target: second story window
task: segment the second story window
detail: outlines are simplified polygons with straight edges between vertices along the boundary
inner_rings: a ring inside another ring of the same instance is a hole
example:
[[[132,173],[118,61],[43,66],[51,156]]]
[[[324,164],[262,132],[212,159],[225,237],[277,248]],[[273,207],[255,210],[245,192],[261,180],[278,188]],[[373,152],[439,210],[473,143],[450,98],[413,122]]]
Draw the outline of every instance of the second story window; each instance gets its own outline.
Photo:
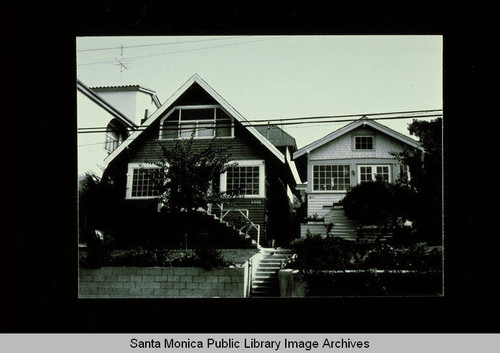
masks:
[[[112,122],[108,124],[106,131],[105,144],[104,149],[109,153],[113,152],[124,140],[125,136],[124,132],[119,129],[116,125]]]
[[[192,137],[198,139],[220,137],[230,137],[234,136],[232,123],[232,119],[218,106],[183,106],[175,108],[171,111],[161,120],[160,127],[160,139],[187,139]]]
[[[355,150],[372,150],[373,148],[373,136],[355,136],[355,142],[354,144]]]

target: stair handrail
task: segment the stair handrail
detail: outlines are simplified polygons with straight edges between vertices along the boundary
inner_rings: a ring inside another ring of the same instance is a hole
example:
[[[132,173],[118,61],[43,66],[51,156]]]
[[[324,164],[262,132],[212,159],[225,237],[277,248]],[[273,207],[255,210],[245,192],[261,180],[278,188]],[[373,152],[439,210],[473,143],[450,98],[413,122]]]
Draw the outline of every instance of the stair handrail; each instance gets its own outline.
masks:
[[[248,209],[240,208],[231,208],[224,211],[226,211],[224,214],[223,204],[222,202],[219,206],[221,212],[221,216],[220,218],[221,222],[223,220],[225,216],[231,212],[239,212],[247,221],[247,222],[244,226],[240,228],[240,232],[244,227],[249,226],[245,232],[245,235],[248,235],[248,231],[252,228],[254,228],[257,232],[257,238],[256,242],[257,244],[257,248],[260,249],[261,248],[260,243],[260,225],[256,225],[249,217],[249,211]]]

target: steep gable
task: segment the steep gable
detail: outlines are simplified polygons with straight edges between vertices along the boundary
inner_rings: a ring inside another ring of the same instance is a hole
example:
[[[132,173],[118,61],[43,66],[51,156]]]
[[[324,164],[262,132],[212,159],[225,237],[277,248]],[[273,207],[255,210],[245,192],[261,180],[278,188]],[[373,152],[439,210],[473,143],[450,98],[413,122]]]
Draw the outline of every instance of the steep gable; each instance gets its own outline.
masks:
[[[150,131],[152,126],[157,126],[158,122],[174,107],[180,105],[189,105],[194,104],[198,105],[211,104],[216,104],[221,106],[224,110],[228,114],[239,123],[264,147],[272,153],[281,163],[285,163],[285,157],[274,145],[257,131],[246,119],[203,80],[196,74],[195,74],[180,88],[147,120],[139,127],[138,131],[134,132],[123,144],[106,158],[107,165],[135,141],[139,137],[147,131]]]

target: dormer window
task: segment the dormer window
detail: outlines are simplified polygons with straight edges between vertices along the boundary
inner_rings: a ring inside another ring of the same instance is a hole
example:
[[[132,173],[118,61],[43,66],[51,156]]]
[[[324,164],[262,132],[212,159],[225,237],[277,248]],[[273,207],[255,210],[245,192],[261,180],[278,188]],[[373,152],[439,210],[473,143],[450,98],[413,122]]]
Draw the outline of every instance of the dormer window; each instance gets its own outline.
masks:
[[[160,121],[160,139],[164,140],[171,139],[188,139],[192,136],[196,139],[204,139],[218,137],[233,137],[234,133],[232,121],[231,117],[218,106],[180,106],[173,109]]]
[[[355,136],[355,142],[354,144],[355,150],[373,150],[373,136]]]

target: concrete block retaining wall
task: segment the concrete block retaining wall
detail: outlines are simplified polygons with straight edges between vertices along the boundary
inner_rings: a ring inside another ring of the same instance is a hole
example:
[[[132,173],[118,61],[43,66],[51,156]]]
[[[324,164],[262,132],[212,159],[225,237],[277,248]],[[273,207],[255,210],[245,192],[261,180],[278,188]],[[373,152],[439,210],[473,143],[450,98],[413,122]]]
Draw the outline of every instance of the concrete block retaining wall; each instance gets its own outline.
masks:
[[[148,298],[223,297],[239,298],[246,297],[248,292],[247,283],[248,267],[246,263],[244,267],[213,269],[208,271],[201,268],[180,267],[104,267],[97,269],[80,269],[79,278],[79,298]]]

